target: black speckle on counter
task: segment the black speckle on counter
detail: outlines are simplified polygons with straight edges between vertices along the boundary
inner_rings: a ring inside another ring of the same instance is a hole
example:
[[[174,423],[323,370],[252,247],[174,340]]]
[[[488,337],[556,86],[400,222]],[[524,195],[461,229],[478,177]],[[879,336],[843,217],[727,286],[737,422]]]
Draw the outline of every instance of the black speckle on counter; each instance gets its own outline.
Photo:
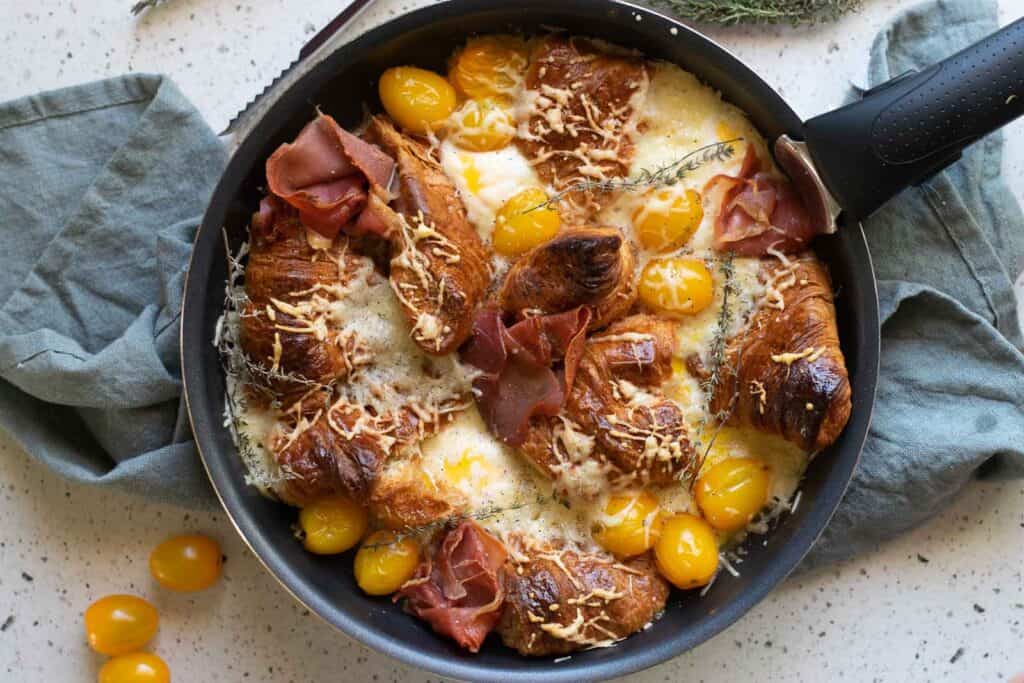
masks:
[[[985,608],[980,605],[976,603],[973,606],[974,611],[980,614],[982,614],[986,612]]]
[[[22,577],[25,581],[30,582],[34,581],[34,577],[29,574],[28,573],[23,571],[21,574]]]
[[[14,615],[9,615],[0,626],[0,632],[6,631],[13,623],[15,619]]]
[[[920,563],[925,564],[929,563],[929,559],[919,553],[917,555],[917,559]]]
[[[952,664],[956,663],[963,655],[965,651],[964,647],[959,647],[950,659],[948,663]]]

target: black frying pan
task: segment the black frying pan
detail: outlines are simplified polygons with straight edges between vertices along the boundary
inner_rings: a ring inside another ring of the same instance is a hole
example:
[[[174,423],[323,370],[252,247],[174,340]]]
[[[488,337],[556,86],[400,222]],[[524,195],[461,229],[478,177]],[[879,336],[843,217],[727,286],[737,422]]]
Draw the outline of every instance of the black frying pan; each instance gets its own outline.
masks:
[[[877,89],[864,101],[802,123],[781,97],[738,59],[701,34],[665,16],[616,0],[456,0],[403,15],[338,49],[299,80],[273,104],[240,143],[212,197],[196,240],[187,281],[182,318],[182,375],[195,438],[214,487],[236,528],[258,557],[289,592],[312,611],[353,638],[405,662],[454,678],[501,681],[574,681],[602,679],[644,669],[686,651],[718,633],[755,605],[801,561],[832,515],[849,482],[868,431],[880,358],[877,290],[870,258],[858,220],[903,188],[948,165],[969,143],[1024,112],[1024,25],[1020,22],[940,65]],[[222,226],[235,247],[242,239],[264,183],[264,162],[277,146],[293,139],[319,106],[346,125],[360,121],[363,102],[377,105],[376,78],[386,67],[409,63],[443,71],[446,57],[470,34],[514,31],[537,32],[551,26],[637,48],[651,57],[672,61],[704,80],[741,108],[769,141],[776,140],[776,157],[800,186],[819,217],[833,225],[840,206],[847,210],[834,234],[818,238],[814,246],[831,271],[836,289],[840,334],[851,376],[853,413],[840,439],[811,463],[802,486],[802,504],[775,527],[766,545],[750,543],[740,577],[719,579],[702,599],[694,591],[674,593],[661,620],[614,647],[578,653],[565,661],[522,658],[492,638],[478,655],[469,655],[384,599],[369,598],[356,587],[351,570],[352,556],[319,557],[306,552],[291,534],[295,511],[265,498],[243,482],[244,467],[223,424],[225,382],[212,338],[223,303],[226,262]]]

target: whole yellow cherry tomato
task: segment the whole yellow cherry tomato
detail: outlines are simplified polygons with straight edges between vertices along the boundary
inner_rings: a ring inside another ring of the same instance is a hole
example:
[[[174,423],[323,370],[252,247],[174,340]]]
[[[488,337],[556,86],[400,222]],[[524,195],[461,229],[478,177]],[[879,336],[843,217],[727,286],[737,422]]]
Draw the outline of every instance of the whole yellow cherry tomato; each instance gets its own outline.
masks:
[[[727,532],[733,532],[744,528],[765,505],[768,497],[770,481],[770,468],[761,460],[754,458],[727,458],[715,464],[701,474],[695,486],[696,501],[707,521],[716,529]]]
[[[150,603],[138,597],[129,595],[110,595],[98,600],[88,607],[84,616],[87,637],[90,647],[101,654],[112,656],[130,653],[140,649],[153,638],[157,630],[159,619],[157,611]]]
[[[528,63],[528,52],[526,43],[523,39],[509,35],[491,35],[471,39],[453,58],[449,74],[452,82],[463,95],[470,98],[487,98],[496,97],[511,99],[522,79]]]
[[[644,553],[656,542],[660,529],[659,502],[651,493],[644,491],[637,493],[611,495],[598,522],[598,530],[593,536],[602,547],[621,558],[630,557]]]
[[[139,652],[115,657],[107,661],[98,673],[98,683],[170,683],[170,672],[165,662],[158,656],[148,653]]]
[[[202,535],[183,535],[168,539],[157,546],[152,552],[149,559],[150,571],[155,580],[164,587],[173,591],[188,592],[203,590],[211,586],[219,577],[222,566],[222,553],[219,544],[214,540]]]
[[[354,566],[355,577],[358,585],[367,594],[377,596],[390,594],[396,591],[412,577],[419,562],[419,547],[414,539],[397,537],[394,532],[383,530],[373,533],[365,540],[356,555]]]
[[[654,191],[647,196],[644,204],[635,211],[633,217],[633,226],[639,241],[645,248],[660,252],[672,251],[685,245],[697,230],[703,218],[703,209],[700,195],[695,190],[689,189],[682,193],[674,188],[662,188]]]
[[[654,258],[644,268],[641,274],[638,291],[641,301],[655,311],[667,314],[686,315],[698,313],[706,308],[713,300],[713,282],[711,273],[700,259],[686,257]]]
[[[386,70],[380,77],[378,88],[382,105],[390,117],[401,127],[413,133],[424,134],[440,126],[455,110],[457,102],[455,90],[445,78],[431,71],[411,66],[401,66]]]
[[[524,189],[506,201],[497,212],[492,239],[494,250],[503,256],[513,256],[521,254],[553,238],[560,228],[560,215],[555,207],[543,205],[548,199],[546,192],[540,188],[533,187]]]
[[[315,554],[335,554],[343,552],[355,546],[366,532],[368,519],[366,510],[346,496],[333,496],[313,502],[302,509],[299,515],[300,526],[304,532],[304,547]]]
[[[711,527],[702,519],[693,515],[683,513],[671,517],[663,523],[660,536],[654,547],[656,564],[659,570],[666,579],[680,589],[688,589],[702,586],[708,583],[715,574],[719,563],[717,540]]]

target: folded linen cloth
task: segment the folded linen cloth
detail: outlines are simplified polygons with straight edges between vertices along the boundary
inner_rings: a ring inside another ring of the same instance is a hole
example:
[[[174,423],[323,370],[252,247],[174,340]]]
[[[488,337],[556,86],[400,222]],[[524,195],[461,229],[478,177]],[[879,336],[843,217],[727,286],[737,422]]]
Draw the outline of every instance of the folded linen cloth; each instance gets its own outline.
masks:
[[[213,500],[191,443],[179,398],[177,337],[180,290],[191,237],[224,161],[219,142],[170,82],[155,76],[130,76],[0,104],[0,215],[16,245],[0,254],[0,423],[28,452],[74,480],[117,486],[154,499],[206,506]],[[999,175],[1002,139],[994,135],[968,152],[961,164],[901,197],[867,224],[882,288],[884,359],[874,426],[852,489],[810,560],[815,563],[848,555],[917,523],[940,508],[984,463],[1007,474],[1024,472],[1020,435],[1024,432],[1024,360],[1009,275],[1024,267],[1024,218]],[[930,4],[903,15],[881,34],[872,52],[872,82],[943,57],[996,29],[994,3],[965,0]]]

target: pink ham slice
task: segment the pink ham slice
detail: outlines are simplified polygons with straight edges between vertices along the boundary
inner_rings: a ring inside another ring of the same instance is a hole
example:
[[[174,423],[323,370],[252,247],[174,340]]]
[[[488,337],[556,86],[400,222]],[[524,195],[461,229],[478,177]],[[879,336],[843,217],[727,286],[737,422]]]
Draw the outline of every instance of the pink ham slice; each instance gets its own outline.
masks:
[[[394,166],[394,161],[377,147],[346,131],[330,116],[321,113],[303,128],[294,142],[281,145],[266,162],[266,172],[269,190],[296,209],[304,225],[331,239],[366,208],[369,192],[386,194]],[[360,221],[363,233],[371,228],[382,229],[381,221]]]
[[[500,617],[505,594],[499,571],[507,558],[507,552],[503,544],[471,521],[464,521],[446,534],[440,545],[433,554],[420,564],[411,580],[406,583],[395,596],[395,600],[405,599],[406,610],[429,623],[438,633],[452,638],[461,646],[476,653]]]
[[[753,146],[749,145],[738,177],[721,174],[715,176],[705,185],[704,192],[712,204],[720,207],[715,226],[714,247],[720,251],[731,251],[741,256],[759,257],[774,249],[784,253],[794,253],[802,250],[815,235],[824,231],[824,226],[814,226],[802,201],[789,181],[784,177],[762,170],[762,164]]]
[[[585,334],[591,315],[589,307],[582,306],[562,313],[526,318],[508,328],[497,309],[487,308],[479,312],[474,322],[473,335],[463,354],[463,360],[476,367],[484,373],[474,382],[477,403],[484,421],[494,435],[511,445],[520,445],[525,439],[530,418],[536,415],[554,416],[559,413],[572,386],[585,341]],[[556,371],[553,366],[560,361],[562,367]]]

